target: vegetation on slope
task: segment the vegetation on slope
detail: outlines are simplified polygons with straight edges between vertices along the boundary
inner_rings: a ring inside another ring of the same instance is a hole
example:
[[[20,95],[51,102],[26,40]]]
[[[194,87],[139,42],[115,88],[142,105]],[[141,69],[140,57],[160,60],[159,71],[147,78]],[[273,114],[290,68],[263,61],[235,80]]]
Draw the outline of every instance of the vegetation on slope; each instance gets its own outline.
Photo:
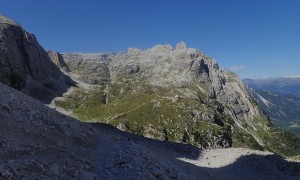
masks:
[[[262,140],[264,146],[261,146],[252,136],[236,126],[231,117],[225,116],[218,112],[216,107],[222,105],[215,100],[208,100],[203,93],[198,92],[198,99],[192,99],[184,98],[179,96],[180,92],[170,89],[165,89],[157,87],[150,87],[146,85],[137,86],[138,90],[131,85],[127,83],[127,85],[117,84],[112,85],[108,95],[102,89],[85,91],[80,89],[74,91],[73,93],[66,97],[65,101],[56,101],[56,105],[68,110],[73,111],[73,114],[83,121],[103,122],[115,125],[122,129],[156,139],[188,143],[204,148],[211,147],[220,147],[224,146],[224,141],[228,142],[227,146],[248,148],[260,150],[266,149],[280,154],[286,156],[293,156],[299,154],[300,144],[299,139],[289,133],[280,130],[276,128],[271,124],[265,124],[264,119],[255,118],[255,124],[262,124],[256,133]],[[202,119],[206,116],[213,116],[213,119]],[[217,138],[221,139],[216,143],[213,141]]]
[[[94,62],[87,60],[83,63],[83,59],[90,59],[91,55],[73,55],[69,62],[77,68],[70,66],[72,72],[81,66],[90,67],[81,71],[82,75],[89,76],[89,80],[94,79],[94,67],[98,67],[96,72],[103,72],[103,78],[108,80],[105,84],[98,83],[101,89],[95,90],[76,90],[63,101],[56,101],[57,105],[72,111],[73,115],[84,121],[103,122],[115,125],[120,129],[156,139],[187,143],[205,148],[243,147],[262,150],[267,149],[283,155],[298,155],[300,147],[291,145],[296,139],[284,133],[280,133],[270,122],[268,118],[251,98],[247,90],[237,76],[232,73],[224,72],[215,61],[206,57],[200,52],[194,49],[189,49],[182,45],[175,49],[169,46],[159,45],[145,51],[135,50],[128,53],[122,53],[116,56],[112,55],[108,58],[103,56]],[[273,137],[276,133],[279,137]]]
[[[278,127],[293,133],[299,137],[300,137],[300,98],[293,95],[286,95],[270,91],[262,90],[253,90],[253,96],[259,104],[262,109],[269,115],[273,123]],[[262,99],[263,97],[264,101]]]
[[[228,117],[226,117],[211,108],[220,104],[214,100],[210,102],[204,102],[200,99],[207,99],[207,97],[201,97],[201,93],[198,93],[198,98],[194,99],[184,98],[179,96],[180,93],[175,90],[156,87],[150,87],[144,84],[137,87],[138,89],[134,89],[132,85],[128,84],[124,86],[120,84],[115,84],[111,86],[107,99],[105,93],[100,90],[94,90],[87,92],[81,90],[77,90],[67,97],[65,101],[56,101],[56,105],[73,111],[74,115],[84,121],[92,121],[109,123],[121,127],[126,130],[139,134],[158,139],[179,142],[183,142],[193,144],[201,147],[222,146],[226,143],[231,147],[231,131],[233,124],[232,120]],[[213,145],[213,138],[220,138],[219,144]]]

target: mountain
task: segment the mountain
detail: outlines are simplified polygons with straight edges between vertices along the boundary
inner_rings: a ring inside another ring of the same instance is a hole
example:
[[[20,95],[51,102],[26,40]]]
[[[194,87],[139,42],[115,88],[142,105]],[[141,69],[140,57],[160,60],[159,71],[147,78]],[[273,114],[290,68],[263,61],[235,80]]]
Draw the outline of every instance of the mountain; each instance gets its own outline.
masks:
[[[300,77],[281,77],[277,78],[273,78],[253,79],[244,79],[243,82],[253,89],[256,90],[265,90],[282,94],[287,95],[293,95],[299,97],[300,97]]]
[[[66,63],[65,63],[61,54],[57,52],[53,51],[47,51],[47,53],[52,62],[56,65],[62,70],[66,72],[70,72],[70,70]]]
[[[259,105],[270,117],[273,123],[278,127],[293,133],[300,137],[300,126],[299,128],[300,120],[300,97],[298,97],[297,89],[300,84],[299,78],[277,78],[281,81],[277,80],[278,81],[272,80],[272,82],[263,80],[245,80],[245,82],[251,89],[253,97]],[[277,93],[281,91],[283,93]],[[299,84],[296,83],[299,81]],[[286,80],[286,82],[283,81]]]
[[[300,179],[300,165],[270,152],[240,148],[210,149],[203,150],[203,148],[246,147],[273,151],[297,160],[299,156],[299,139],[274,127],[266,116],[250,97],[248,90],[235,75],[220,68],[215,61],[207,57],[198,50],[186,48],[184,43],[178,44],[176,48],[160,45],[147,50],[129,49],[129,53],[85,54],[74,53],[68,54],[48,51],[48,55],[32,35],[23,30],[20,25],[7,18],[1,16],[0,27],[0,78],[0,179],[118,179],[122,178],[135,179]],[[90,123],[81,122],[65,114],[70,113],[84,121],[95,121]],[[61,108],[55,106],[66,115],[46,106],[53,107],[55,104]],[[111,125],[99,123],[101,121],[115,125],[118,129]],[[53,99],[52,104],[44,104]],[[63,93],[63,97],[57,97]],[[126,132],[131,131],[137,134]]]
[[[298,146],[293,142],[298,141],[295,137],[276,128],[251,97],[247,88],[235,74],[224,70],[215,61],[196,49],[186,47],[185,43],[180,43],[174,48],[169,45],[158,45],[146,50],[131,48],[127,52],[115,53],[96,53],[92,54],[74,53],[65,53],[61,55],[71,71],[68,75],[76,81],[78,87],[70,89],[62,98],[54,99],[53,104],[69,114],[83,121],[94,122],[101,122],[111,124],[122,130],[132,132],[150,138],[190,144],[203,148],[214,148],[243,147],[270,150],[285,155],[295,155],[299,153]]]
[[[125,177],[129,179],[135,178],[140,179],[243,179],[247,178],[280,179],[299,179],[300,167],[299,163],[288,162],[282,158],[269,152],[263,152],[246,149],[233,149],[202,150],[190,145],[154,140],[121,131],[109,125],[90,123],[84,123],[64,115],[42,104],[36,100],[7,86],[0,83],[0,179],[119,179]]]
[[[48,55],[45,51],[39,44],[35,36],[27,32],[17,23],[3,16],[0,16],[0,57],[1,61],[0,68],[0,82],[1,82],[34,97],[45,103],[50,103],[53,98],[61,95],[67,91],[67,90],[73,83],[70,78],[64,75],[60,70],[50,59]]]

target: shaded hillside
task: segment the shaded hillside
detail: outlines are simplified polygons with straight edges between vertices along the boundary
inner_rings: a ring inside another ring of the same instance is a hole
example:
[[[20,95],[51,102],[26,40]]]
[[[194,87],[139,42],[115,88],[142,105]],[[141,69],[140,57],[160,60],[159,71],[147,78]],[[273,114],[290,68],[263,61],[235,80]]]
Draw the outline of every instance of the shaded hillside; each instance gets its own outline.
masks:
[[[33,99],[11,88],[0,83],[0,134],[1,138],[0,145],[0,179],[19,179],[23,178],[34,179],[72,179],[76,178],[83,179],[119,179],[125,177],[129,179],[135,178],[142,179],[255,179],[300,179],[300,164],[288,162],[280,157],[267,152],[262,152],[243,149],[222,149],[215,151],[208,150],[204,151],[190,145],[172,143],[170,142],[153,140],[118,130],[112,126],[97,124],[83,123],[59,113],[47,107]]]
[[[27,32],[17,23],[5,17],[1,16],[0,17],[0,82],[8,85],[38,99],[45,103],[49,103],[55,97],[62,95],[69,87],[73,82],[61,72],[59,68],[52,62],[43,48],[39,44],[35,36]]]

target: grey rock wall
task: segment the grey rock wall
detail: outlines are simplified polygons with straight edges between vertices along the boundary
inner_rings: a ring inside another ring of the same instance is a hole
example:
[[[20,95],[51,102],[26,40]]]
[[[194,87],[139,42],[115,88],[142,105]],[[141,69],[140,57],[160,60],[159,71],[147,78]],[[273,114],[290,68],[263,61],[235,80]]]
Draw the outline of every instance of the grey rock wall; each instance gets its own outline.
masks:
[[[69,85],[71,82],[50,59],[44,49],[39,44],[36,38],[33,34],[26,32],[21,26],[5,17],[1,16],[0,19],[0,82],[1,82],[25,93],[35,97],[48,104],[52,98],[60,95],[67,90]]]

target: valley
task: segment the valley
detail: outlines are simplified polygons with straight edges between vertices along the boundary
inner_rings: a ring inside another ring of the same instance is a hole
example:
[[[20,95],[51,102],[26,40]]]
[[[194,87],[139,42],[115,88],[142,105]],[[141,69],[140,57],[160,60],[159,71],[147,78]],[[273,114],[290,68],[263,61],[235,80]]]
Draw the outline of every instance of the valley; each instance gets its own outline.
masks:
[[[300,126],[299,128],[300,120],[300,100],[298,94],[300,79],[296,77],[289,78],[288,77],[284,78],[277,78],[253,80],[243,80],[251,89],[252,93],[251,93],[253,97],[259,105],[270,117],[272,121],[276,126],[292,133],[300,137]]]
[[[248,88],[236,74],[220,67],[217,61],[194,48],[188,48],[184,42],[178,43],[175,48],[170,45],[159,45],[146,49],[129,48],[127,52],[111,53],[61,53],[53,51],[46,52],[33,34],[27,32],[17,23],[4,16],[0,16],[0,165],[0,179],[118,179],[122,178],[135,179],[299,179],[300,173],[299,157],[300,153],[300,139],[276,127],[268,116],[253,98]],[[264,98],[263,103],[270,105],[275,103]]]

